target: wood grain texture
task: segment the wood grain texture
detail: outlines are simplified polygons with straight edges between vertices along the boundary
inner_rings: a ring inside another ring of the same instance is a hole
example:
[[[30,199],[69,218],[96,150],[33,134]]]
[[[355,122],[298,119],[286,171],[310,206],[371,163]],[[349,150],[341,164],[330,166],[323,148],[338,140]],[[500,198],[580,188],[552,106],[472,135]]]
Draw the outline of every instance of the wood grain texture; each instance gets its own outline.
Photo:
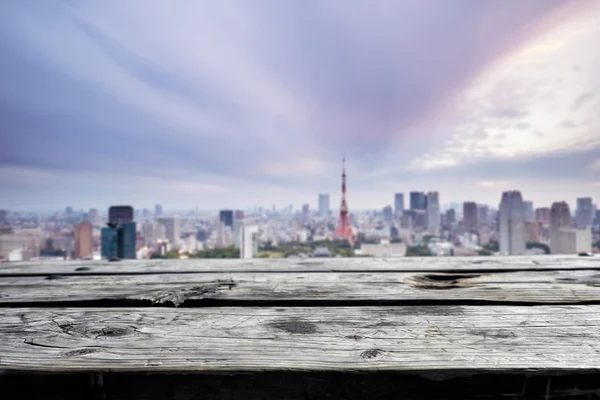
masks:
[[[600,306],[475,307],[447,306],[421,307],[242,308],[176,309],[172,308],[84,309],[0,309],[0,371],[59,372],[101,371],[108,372],[169,372],[336,371],[390,371],[449,375],[471,373],[565,374],[598,372],[600,368]]]
[[[198,273],[203,272],[351,272],[377,272],[382,271],[401,272],[437,271],[442,272],[475,270],[480,271],[533,270],[600,269],[600,257],[556,256],[540,256],[484,257],[368,258],[317,259],[294,260],[284,259],[223,260],[204,259],[172,260],[125,260],[117,262],[82,260],[17,262],[0,264],[0,276],[15,275],[36,275],[59,274],[63,275],[114,274]]]
[[[180,305],[185,302],[206,300],[242,302],[328,301],[337,303],[344,302],[437,301],[442,302],[471,301],[546,304],[589,303],[600,302],[600,272],[592,270],[510,271],[499,273],[404,273],[398,272],[376,273],[212,273],[149,275],[16,277],[0,277],[0,305],[18,304],[44,306],[44,303],[69,303],[108,300],[146,300],[159,305]]]

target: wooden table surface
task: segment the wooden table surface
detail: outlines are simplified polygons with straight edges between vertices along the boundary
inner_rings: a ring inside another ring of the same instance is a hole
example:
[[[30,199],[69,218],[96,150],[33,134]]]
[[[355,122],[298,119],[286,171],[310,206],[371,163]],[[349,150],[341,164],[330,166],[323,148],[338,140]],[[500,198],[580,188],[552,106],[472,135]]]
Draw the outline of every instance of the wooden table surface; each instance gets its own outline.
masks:
[[[539,398],[600,396],[600,257],[535,256],[529,257],[261,260],[214,260],[50,261],[0,264],[0,391],[26,386],[23,397],[34,397],[42,387],[49,398],[79,388],[81,397],[134,398],[195,398],[200,384],[210,398],[320,398],[325,393],[348,398],[358,393],[371,398],[396,398],[400,383],[407,398],[457,394],[464,398],[501,395],[517,398]],[[125,380],[139,384],[136,394],[128,396],[122,391]]]

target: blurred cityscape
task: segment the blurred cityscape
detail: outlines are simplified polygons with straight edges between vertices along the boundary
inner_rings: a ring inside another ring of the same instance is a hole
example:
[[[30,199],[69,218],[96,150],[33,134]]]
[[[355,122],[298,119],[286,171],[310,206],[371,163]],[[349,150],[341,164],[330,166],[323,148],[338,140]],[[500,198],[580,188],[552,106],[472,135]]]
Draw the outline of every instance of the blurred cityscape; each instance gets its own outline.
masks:
[[[600,246],[600,211],[590,198],[577,198],[575,211],[564,200],[550,205],[536,205],[524,199],[518,190],[502,193],[497,207],[472,201],[441,205],[439,192],[414,192],[389,194],[394,203],[377,210],[350,210],[346,216],[331,208],[330,194],[319,194],[314,205],[305,204],[299,209],[289,206],[282,208],[251,207],[245,210],[224,210],[209,212],[194,210],[176,212],[165,210],[159,203],[152,209],[135,209],[130,206],[113,206],[108,209],[75,210],[68,205],[63,211],[47,215],[0,210],[0,261],[11,261],[46,259],[87,259],[212,258],[350,257],[457,256],[542,254],[582,254],[598,253]],[[340,231],[343,219],[349,220],[349,226]]]

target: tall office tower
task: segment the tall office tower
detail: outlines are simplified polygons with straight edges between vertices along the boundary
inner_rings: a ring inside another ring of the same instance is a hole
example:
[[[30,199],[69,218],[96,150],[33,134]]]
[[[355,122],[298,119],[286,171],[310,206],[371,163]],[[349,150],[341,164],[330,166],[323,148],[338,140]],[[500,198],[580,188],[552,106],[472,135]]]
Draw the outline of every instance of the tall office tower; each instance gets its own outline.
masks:
[[[402,193],[396,193],[394,196],[394,212],[396,216],[400,216],[403,213],[404,209],[404,194]]]
[[[91,257],[93,254],[93,225],[89,222],[82,222],[75,226],[75,239],[74,258],[82,258]]]
[[[155,217],[158,217],[162,215],[163,213],[163,209],[162,205],[158,204],[156,204],[154,209],[154,213]]]
[[[410,192],[410,209],[413,210],[425,210],[426,208],[426,197],[424,192]]]
[[[319,208],[319,214],[321,217],[325,217],[329,216],[330,212],[330,198],[329,194],[319,194],[318,200]]]
[[[118,229],[112,225],[108,227],[102,228],[101,233],[101,253],[102,257],[110,260],[118,257]]]
[[[424,210],[414,210],[414,227],[416,228],[420,228],[425,229],[427,226],[427,212]]]
[[[448,209],[445,214],[445,224],[448,226],[450,226],[456,223],[456,213],[454,208],[450,208],[452,209]]]
[[[383,210],[383,216],[385,221],[389,221],[388,222],[393,220],[393,211],[392,207],[388,205],[389,206],[384,207]]]
[[[542,228],[541,226],[541,222],[536,222],[538,221],[532,222],[528,221],[526,222],[527,236],[527,242],[540,242],[540,237]]]
[[[98,221],[99,214],[98,209],[94,208],[90,208],[88,213],[89,219],[89,221],[93,224],[97,223]]]
[[[310,209],[309,207],[309,204],[303,204],[302,209],[302,214],[306,219],[309,215]]]
[[[67,206],[65,209],[65,214],[68,215],[72,215],[73,213],[74,212],[72,207],[71,206]]]
[[[525,254],[526,248],[526,230],[525,209],[520,191],[506,191],[502,195],[499,212],[499,226],[500,248],[500,253],[504,255],[516,255]]]
[[[588,197],[586,198],[577,198],[576,221],[576,226],[581,229],[586,228],[591,226],[594,219],[594,211],[592,199]]]
[[[225,225],[226,226],[233,227],[233,219],[234,221],[233,215],[233,211],[231,210],[221,210],[219,216],[219,221],[224,223]]]
[[[534,221],[534,206],[532,201],[523,201],[524,208],[526,221]]]
[[[165,227],[165,237],[168,239],[172,246],[177,247],[179,243],[180,237],[180,222],[179,217],[167,217],[159,218],[157,222]]]
[[[118,238],[118,257],[122,259],[136,259],[136,222],[126,222],[120,224],[118,228],[117,234]]]
[[[0,226],[5,225],[7,225],[7,211],[3,209],[0,209]]]
[[[488,205],[482,204],[478,204],[478,222],[480,225],[484,224],[488,221],[489,207]]]
[[[552,204],[550,214],[550,245],[552,254],[563,254],[565,249],[562,248],[561,237],[561,230],[567,228],[572,228],[572,223],[570,209],[567,203],[563,201],[564,202],[556,202]]]
[[[537,222],[541,222],[544,224],[550,224],[551,217],[550,219],[551,209],[548,207],[543,207],[541,208],[536,208],[535,211],[535,219]]]
[[[427,228],[431,230],[439,229],[440,225],[440,211],[439,196],[438,192],[429,192],[427,195]]]
[[[246,225],[242,224],[239,235],[240,235],[239,241],[240,243],[240,258],[244,259],[248,259],[256,257],[258,253],[258,227],[253,225]]]
[[[478,210],[476,202],[463,202],[463,225],[466,231],[472,232],[477,230],[478,220]]]
[[[243,210],[235,210],[234,216],[234,220],[237,221],[239,221],[244,220],[245,216],[245,214]]]
[[[109,209],[109,223],[122,223],[133,222],[134,218],[134,212],[133,207],[129,206],[111,206]]]

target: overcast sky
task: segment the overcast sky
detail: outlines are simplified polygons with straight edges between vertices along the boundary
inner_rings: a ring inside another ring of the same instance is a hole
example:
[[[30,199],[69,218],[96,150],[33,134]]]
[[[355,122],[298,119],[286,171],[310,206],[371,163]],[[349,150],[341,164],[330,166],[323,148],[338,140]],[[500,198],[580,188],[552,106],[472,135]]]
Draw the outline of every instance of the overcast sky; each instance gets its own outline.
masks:
[[[406,0],[200,1],[196,0],[32,1],[0,1],[0,208],[23,210],[104,207],[114,204],[131,204],[138,209],[160,203],[171,209],[301,205],[305,201],[316,207],[318,192],[332,193],[332,207],[339,203],[341,157],[347,155],[349,202],[351,208],[380,208],[393,202],[393,192],[439,190],[441,204],[470,200],[497,205],[503,190],[518,189],[537,206],[549,206],[552,201],[565,200],[574,205],[575,197],[590,196],[600,202],[600,1],[506,0]]]

